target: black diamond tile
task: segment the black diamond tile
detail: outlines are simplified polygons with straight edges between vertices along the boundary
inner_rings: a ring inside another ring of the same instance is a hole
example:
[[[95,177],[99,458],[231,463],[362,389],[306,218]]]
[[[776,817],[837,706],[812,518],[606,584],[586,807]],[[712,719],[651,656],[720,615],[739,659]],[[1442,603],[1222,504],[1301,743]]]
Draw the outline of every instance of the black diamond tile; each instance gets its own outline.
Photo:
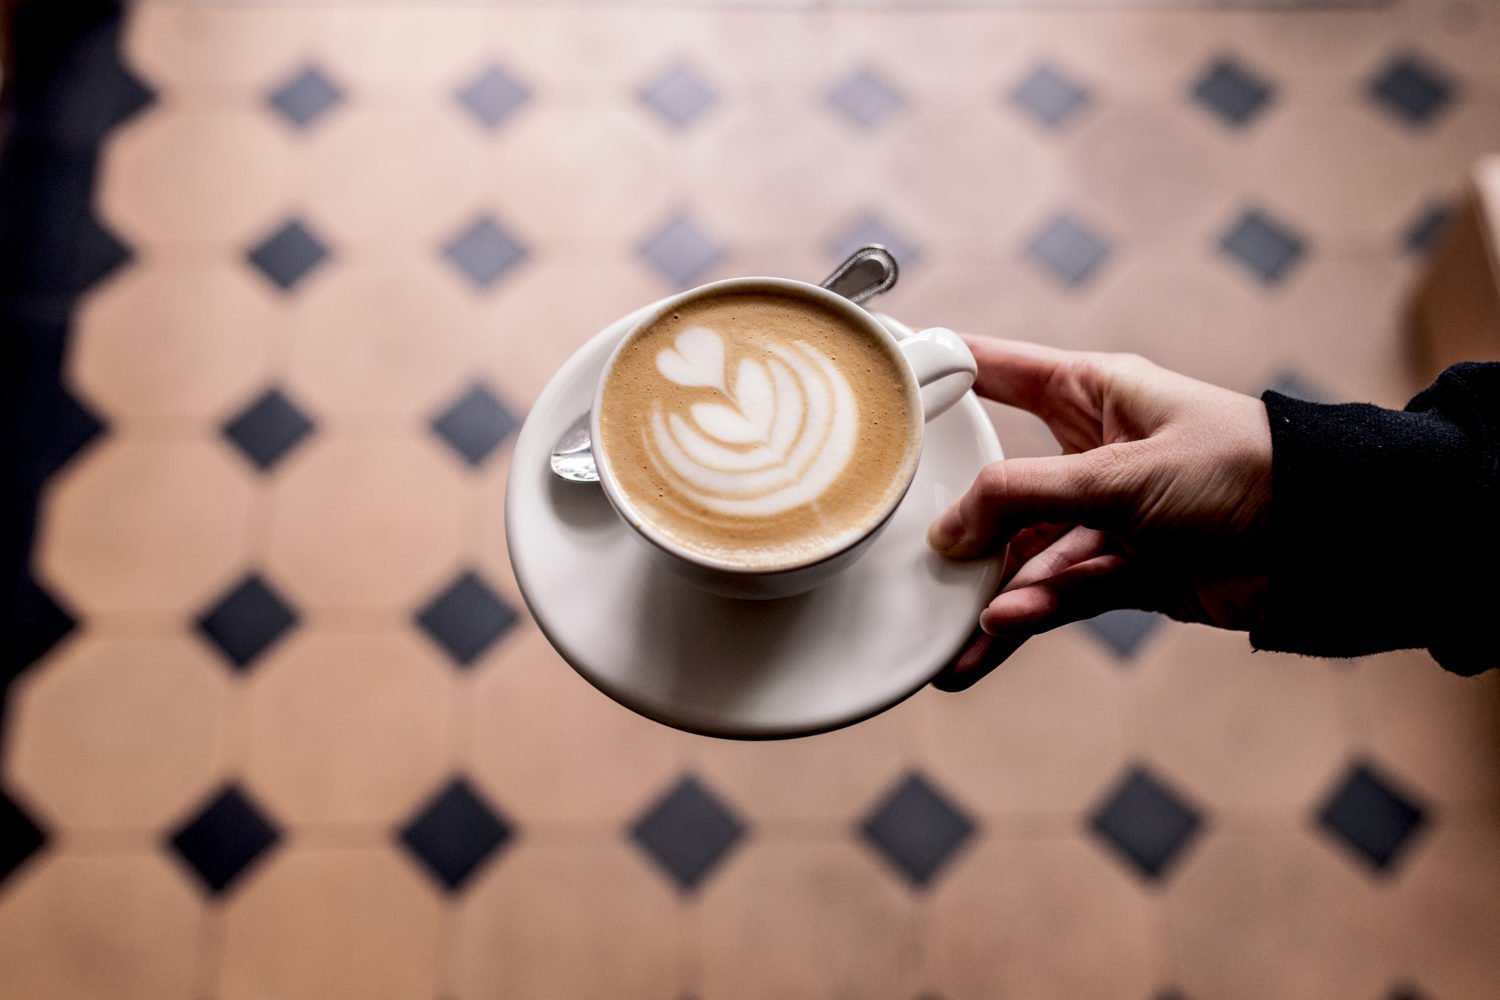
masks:
[[[1265,284],[1272,285],[1283,279],[1306,253],[1305,241],[1292,230],[1259,210],[1251,209],[1246,211],[1220,241],[1220,250],[1247,270]]]
[[[473,572],[465,572],[417,614],[417,622],[435,642],[445,649],[458,666],[467,666],[517,623],[518,614]]]
[[[133,256],[132,250],[90,213],[84,216],[80,222],[77,233],[76,256],[76,286],[79,291],[87,290],[113,274],[130,261]]]
[[[77,258],[80,236],[76,222],[88,215],[95,187],[97,134],[86,138],[83,148],[70,148],[48,130],[12,128],[5,137],[4,159],[0,164],[0,209],[4,214],[0,229],[7,237],[0,241],[0,293],[9,298],[19,294],[51,296],[54,302],[63,303],[82,290],[79,283],[86,269]],[[16,301],[11,309],[30,306],[33,323],[51,319],[64,310],[53,308],[45,312],[28,302]],[[36,120],[53,123],[54,116]],[[17,112],[22,101],[16,96]],[[15,335],[7,330],[7,340]]]
[[[1202,822],[1197,811],[1184,799],[1142,768],[1136,767],[1129,771],[1089,819],[1090,829],[1115,851],[1149,879],[1159,879],[1200,829]]]
[[[902,106],[904,102],[899,91],[871,68],[862,68],[836,84],[827,95],[830,105],[855,125],[865,128],[874,128]]]
[[[66,5],[55,14],[40,14],[34,9],[17,11],[13,28],[8,22],[7,37],[14,37],[17,51],[7,74],[7,91],[17,112],[17,125],[74,150],[92,150],[110,129],[134,115],[152,101],[153,93],[122,63],[121,18],[117,11],[107,15],[103,6]]]
[[[1207,68],[1192,90],[1192,99],[1232,127],[1246,127],[1265,110],[1274,93],[1274,88],[1270,83],[1252,70],[1229,58],[1219,58]]]
[[[498,66],[490,66],[457,92],[456,99],[480,123],[490,128],[496,128],[530,99],[530,92],[525,86]]]
[[[868,214],[858,219],[831,243],[831,255],[835,261],[840,261],[864,246],[879,245],[890,251],[901,267],[906,268],[918,261],[921,256],[920,246],[874,214]]]
[[[336,85],[315,67],[309,66],[301,70],[289,80],[270,94],[269,103],[293,125],[299,128],[306,128],[343,99],[343,95]]]
[[[1084,622],[1082,627],[1096,641],[1107,648],[1117,659],[1127,660],[1133,657],[1151,636],[1165,623],[1166,619],[1160,614],[1132,609],[1121,609],[1102,614]]]
[[[117,76],[111,89],[112,97],[114,124],[118,126],[141,112],[155,101],[156,94],[146,83],[138,78],[129,68],[122,65],[118,67]]]
[[[1026,255],[1069,288],[1081,286],[1094,274],[1110,253],[1110,243],[1078,221],[1066,215],[1060,215],[1049,222],[1036,234],[1026,248]]]
[[[670,220],[641,244],[639,252],[643,259],[672,284],[684,288],[689,287],[721,260],[724,254],[724,250],[687,216],[681,215]]]
[[[1084,107],[1090,100],[1088,91],[1053,67],[1044,65],[1030,73],[1010,94],[1011,101],[1043,125],[1054,128],[1062,125]]]
[[[526,258],[526,249],[493,219],[483,218],[473,223],[443,248],[444,256],[470,278],[477,286],[488,287]]]
[[[711,86],[698,74],[685,64],[678,64],[667,69],[643,86],[639,93],[640,101],[676,129],[685,127],[709,110],[717,103],[717,95]]]
[[[1393,989],[1386,1000],[1428,1000],[1427,994],[1410,984],[1402,984]]]
[[[432,428],[439,436],[471,465],[477,466],[519,426],[516,419],[484,386],[475,386],[433,421]]]
[[[25,574],[16,589],[9,628],[0,622],[0,634],[7,635],[7,641],[0,644],[0,689],[11,678],[39,659],[76,627],[77,622],[70,612],[52,595],[38,584],[29,574]],[[0,832],[0,843],[4,839]]]
[[[248,253],[248,260],[283,291],[290,291],[328,258],[329,252],[313,233],[298,220],[290,220]]]
[[[1426,822],[1425,810],[1413,797],[1376,772],[1368,762],[1354,762],[1320,810],[1317,817],[1320,827],[1378,872],[1390,872],[1416,835]]]
[[[262,472],[269,471],[313,430],[314,424],[293,402],[278,389],[273,386],[223,426],[222,433]]]
[[[29,858],[45,845],[47,838],[45,831],[12,800],[4,791],[0,789],[0,884]]]
[[[225,788],[170,837],[169,843],[212,894],[222,893],[237,880],[280,839],[280,834],[262,810],[238,788],[232,785]]]
[[[483,863],[509,842],[515,835],[515,829],[500,812],[488,803],[461,777],[456,777],[421,807],[399,833],[401,843],[450,891],[458,891]]]
[[[1369,83],[1369,95],[1378,105],[1410,125],[1425,125],[1435,120],[1453,100],[1456,86],[1442,70],[1416,55],[1407,54],[1393,57]]]
[[[1415,254],[1425,254],[1434,249],[1445,232],[1451,215],[1451,206],[1445,202],[1433,202],[1426,206],[1407,228],[1402,235],[1402,246],[1405,251]]]
[[[105,428],[96,415],[79,400],[64,386],[56,382],[49,382],[29,387],[34,396],[32,401],[37,413],[45,413],[46,427],[32,439],[37,467],[43,476],[50,475],[71,461],[87,446],[104,433]]]
[[[1307,379],[1294,372],[1287,371],[1279,373],[1275,379],[1268,387],[1271,390],[1292,398],[1315,403],[1326,403],[1332,401],[1328,394]]]
[[[198,631],[221,651],[236,668],[242,670],[250,666],[299,621],[295,610],[260,577],[252,573],[222,596],[197,619]]]
[[[719,864],[746,833],[746,827],[733,811],[691,775],[685,775],[664,795],[647,809],[630,829],[631,839],[684,891],[692,891]]]
[[[1427,994],[1407,982],[1392,990],[1388,1000],[1430,1000]]]
[[[975,825],[971,819],[918,773],[905,776],[876,807],[861,827],[862,835],[892,867],[918,889],[926,887],[974,833]]]

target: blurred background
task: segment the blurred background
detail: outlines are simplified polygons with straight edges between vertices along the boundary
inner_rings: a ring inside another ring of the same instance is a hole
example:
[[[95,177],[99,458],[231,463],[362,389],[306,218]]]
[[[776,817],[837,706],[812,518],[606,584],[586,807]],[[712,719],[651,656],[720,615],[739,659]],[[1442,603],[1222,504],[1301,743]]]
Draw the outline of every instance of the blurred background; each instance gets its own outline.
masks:
[[[880,241],[897,252],[904,276],[881,307],[906,320],[1090,349],[1128,350],[1237,390],[1400,405],[1449,357],[1500,355],[1493,256],[1500,143],[1500,6],[1486,0],[1397,0],[1384,4],[893,2],[556,3],[71,1],[8,5],[0,173],[0,558],[5,692],[0,820],[0,996],[156,1000],[654,998],[1458,999],[1500,997],[1500,675],[1460,680],[1415,651],[1343,663],[1251,652],[1245,638],[1124,611],[1039,638],[966,695],[922,694],[852,730],[783,744],[737,744],[678,734],[618,709],[558,660],[527,616],[503,547],[503,494],[514,433],[552,372],[604,323],[680,287],[747,272],[820,279],[850,247]],[[1008,454],[1054,450],[1038,423],[994,410]]]

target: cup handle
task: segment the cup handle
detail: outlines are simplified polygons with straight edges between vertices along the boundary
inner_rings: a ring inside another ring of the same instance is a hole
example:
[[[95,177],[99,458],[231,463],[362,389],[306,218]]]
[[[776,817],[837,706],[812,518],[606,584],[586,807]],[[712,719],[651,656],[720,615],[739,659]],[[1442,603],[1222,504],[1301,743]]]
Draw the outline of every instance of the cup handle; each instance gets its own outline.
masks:
[[[977,373],[977,364],[971,352],[957,334],[947,328],[929,328],[899,342],[899,347],[911,368],[920,387],[924,421],[930,421],[958,402],[971,388]]]

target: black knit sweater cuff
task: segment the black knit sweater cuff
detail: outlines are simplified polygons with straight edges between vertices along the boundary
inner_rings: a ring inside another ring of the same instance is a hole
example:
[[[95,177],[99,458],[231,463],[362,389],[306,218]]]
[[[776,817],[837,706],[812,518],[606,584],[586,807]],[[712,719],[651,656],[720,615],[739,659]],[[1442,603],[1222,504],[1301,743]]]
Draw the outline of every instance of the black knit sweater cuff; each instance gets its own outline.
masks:
[[[1272,497],[1269,590],[1263,623],[1250,634],[1255,648],[1329,656],[1356,656],[1396,648],[1427,647],[1447,668],[1465,673],[1484,668],[1493,644],[1475,631],[1492,617],[1474,606],[1479,595],[1470,592],[1474,538],[1464,536],[1465,529],[1494,519],[1476,477],[1476,443],[1462,427],[1435,412],[1392,411],[1362,404],[1320,405],[1269,392],[1263,394],[1273,438]],[[1494,576],[1491,564],[1480,574]]]

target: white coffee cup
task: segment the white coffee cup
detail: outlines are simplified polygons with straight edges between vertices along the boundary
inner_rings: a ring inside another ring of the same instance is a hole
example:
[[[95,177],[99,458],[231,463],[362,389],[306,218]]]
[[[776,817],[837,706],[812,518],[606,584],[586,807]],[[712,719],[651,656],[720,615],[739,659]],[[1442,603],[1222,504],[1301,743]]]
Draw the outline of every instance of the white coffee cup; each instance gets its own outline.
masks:
[[[609,356],[595,392],[590,420],[594,457],[604,493],[617,513],[664,566],[701,588],[730,598],[775,599],[807,591],[854,564],[880,534],[910,487],[917,462],[906,463],[904,478],[888,503],[853,540],[841,540],[835,549],[817,554],[806,562],[769,569],[743,566],[690,551],[655,530],[621,491],[599,426],[604,387],[625,345],[639,332],[687,303],[726,292],[757,292],[805,297],[838,313],[905,360],[911,394],[921,401],[923,424],[949,409],[970,389],[977,372],[976,360],[961,339],[949,329],[931,328],[899,341],[869,312],[845,298],[814,284],[782,278],[747,277],[723,280],[700,286],[659,302],[640,317]],[[920,455],[922,432],[920,426],[911,448]]]

